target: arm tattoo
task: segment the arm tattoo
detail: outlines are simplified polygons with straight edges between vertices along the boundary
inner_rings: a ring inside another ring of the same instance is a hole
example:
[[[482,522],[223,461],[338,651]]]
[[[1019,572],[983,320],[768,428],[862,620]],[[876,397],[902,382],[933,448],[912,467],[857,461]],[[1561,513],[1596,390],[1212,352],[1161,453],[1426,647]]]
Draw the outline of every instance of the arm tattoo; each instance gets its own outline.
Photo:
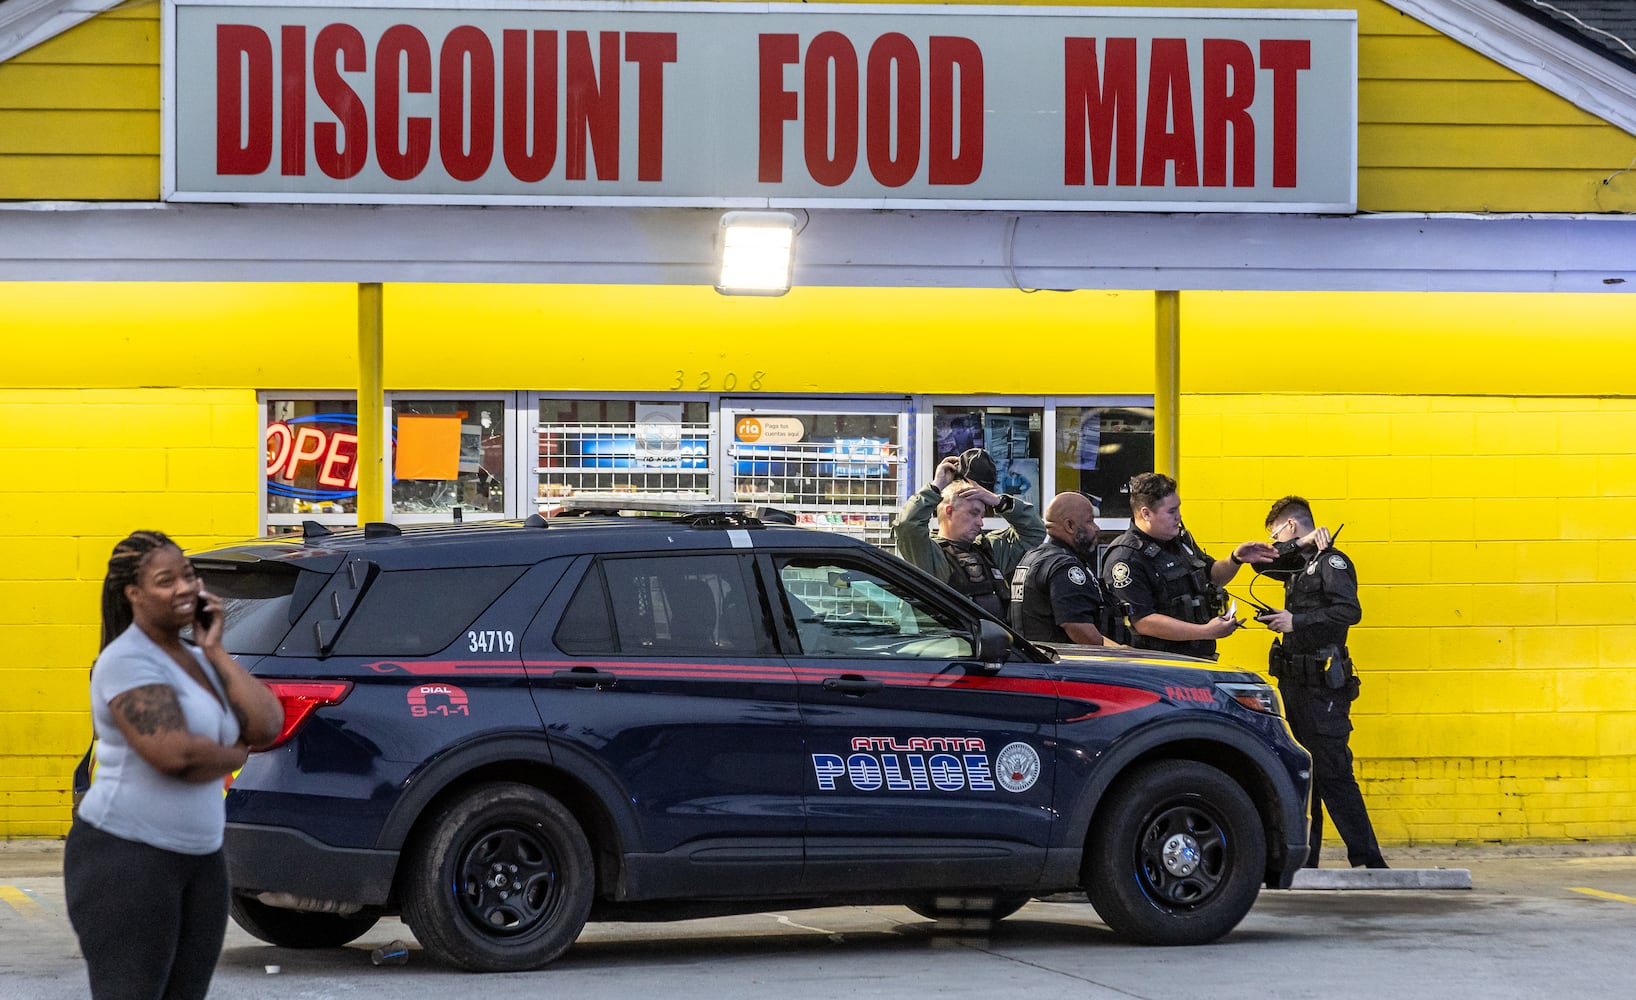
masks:
[[[134,688],[115,697],[110,703],[110,708],[121,715],[137,733],[148,736],[162,732],[186,729],[185,719],[175,691],[169,685],[157,684]]]

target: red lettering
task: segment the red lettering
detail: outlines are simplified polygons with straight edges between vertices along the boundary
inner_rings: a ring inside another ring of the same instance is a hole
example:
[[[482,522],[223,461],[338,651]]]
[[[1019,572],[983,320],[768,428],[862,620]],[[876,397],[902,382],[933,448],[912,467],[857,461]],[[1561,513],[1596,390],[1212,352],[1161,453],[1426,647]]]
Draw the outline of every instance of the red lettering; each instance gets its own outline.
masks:
[[[217,173],[224,175],[250,175],[262,173],[270,166],[272,150],[273,90],[271,40],[265,32],[255,26],[220,24],[217,28]]]
[[[638,65],[638,106],[637,173],[638,181],[661,181],[663,165],[663,64],[677,62],[677,37],[675,33],[633,32],[626,36],[626,60]]]
[[[494,144],[495,88],[495,66],[493,50],[487,35],[476,27],[464,25],[451,30],[441,47],[439,77],[439,152],[445,169],[454,180],[473,182],[486,172],[492,160]]]
[[[920,85],[921,77],[919,54],[908,36],[894,32],[881,35],[869,49],[866,74],[866,154],[871,173],[876,181],[887,187],[899,187],[912,180],[919,167],[921,131]]]
[[[430,46],[424,34],[415,26],[400,24],[388,28],[382,35],[376,51],[375,134],[376,155],[383,173],[394,180],[409,180],[419,175],[429,162],[431,147],[431,119],[421,115],[402,120],[400,97],[402,93],[430,94],[433,87]],[[403,142],[400,127],[407,131],[407,149]]]
[[[347,24],[330,24],[320,31],[314,44],[314,82],[318,95],[336,118],[337,122],[320,122],[314,125],[314,159],[325,174],[336,179],[348,179],[359,173],[367,160],[369,144],[367,114],[359,96],[341,76],[339,72],[362,72],[366,64],[365,42],[359,30]]]
[[[282,26],[281,31],[281,172],[284,176],[304,176],[306,171],[306,108],[307,88],[306,65],[306,30],[304,26]]]
[[[983,114],[984,74],[981,50],[972,39],[956,36],[932,36],[929,47],[929,119],[928,180],[931,185],[960,185],[973,183],[981,176],[984,154],[984,118]],[[958,124],[958,154],[955,145],[956,120]],[[958,96],[958,117],[955,113],[956,92]],[[957,91],[955,82],[956,70],[959,81]]]
[[[777,183],[783,180],[783,127],[785,122],[794,121],[798,118],[798,98],[795,92],[784,89],[783,78],[784,67],[800,61],[798,36],[791,34],[764,34],[759,37],[759,131],[760,135],[758,181],[765,183]]]
[[[1297,187],[1298,145],[1298,71],[1310,69],[1310,42],[1305,39],[1281,40],[1267,39],[1260,42],[1260,65],[1262,69],[1271,69],[1273,77],[1273,187]]]
[[[826,186],[838,186],[850,178],[857,161],[859,121],[859,70],[856,52],[847,36],[835,31],[826,31],[817,35],[808,47],[804,72],[804,151],[808,171],[815,181]],[[833,130],[831,126],[830,81],[834,82]],[[833,155],[830,149],[833,131]]]
[[[1149,79],[1145,121],[1141,182],[1142,186],[1165,186],[1168,163],[1174,163],[1174,184],[1179,187],[1196,187],[1198,183],[1198,165],[1187,42],[1180,38],[1154,38],[1151,45]]]
[[[324,433],[314,428],[304,427],[297,431],[287,466],[287,478],[296,479],[302,463],[315,461],[324,454],[329,443]]]
[[[273,477],[283,470],[290,457],[293,437],[290,427],[283,422],[268,425],[265,437],[265,447],[267,458],[264,472],[267,477]]]
[[[567,87],[565,173],[568,180],[586,180],[587,144],[596,162],[598,180],[617,180],[619,157],[619,33],[599,32],[600,54],[600,81],[592,58],[588,31],[567,32]]]
[[[556,31],[532,31],[535,64],[531,74],[528,54],[529,32],[510,28],[503,32],[503,156],[508,169],[514,177],[527,183],[537,182],[549,174],[554,165],[557,149],[557,74],[558,60]],[[532,96],[533,129],[527,129]],[[532,79],[532,92],[528,85]]]
[[[1099,74],[1096,38],[1065,38],[1065,115],[1064,184],[1085,185],[1087,158],[1091,167],[1092,183],[1100,187],[1108,184],[1110,159],[1117,148],[1115,184],[1125,186],[1136,184],[1136,40],[1132,38],[1110,38],[1105,41],[1104,68]]]
[[[344,488],[356,489],[358,472],[356,460],[358,435],[339,432],[330,434],[327,448],[324,454],[324,460],[317,477],[318,482],[322,485],[337,489]],[[336,471],[336,467],[348,464],[352,466],[350,478],[344,480]]]
[[[1255,59],[1248,45],[1238,39],[1206,39],[1203,43],[1203,78],[1202,108],[1203,184],[1209,187],[1225,187],[1228,173],[1227,133],[1230,126],[1232,133],[1232,165],[1233,187],[1253,187],[1255,182],[1255,123],[1248,110],[1255,97]]]

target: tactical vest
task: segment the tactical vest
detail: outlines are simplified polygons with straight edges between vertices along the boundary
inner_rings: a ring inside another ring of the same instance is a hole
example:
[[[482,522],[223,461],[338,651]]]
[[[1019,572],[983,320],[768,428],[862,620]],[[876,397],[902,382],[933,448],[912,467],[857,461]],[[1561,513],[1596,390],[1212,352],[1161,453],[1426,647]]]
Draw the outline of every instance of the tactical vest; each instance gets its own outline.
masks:
[[[1187,623],[1204,624],[1220,613],[1222,593],[1209,578],[1210,566],[1189,534],[1183,532],[1170,547],[1140,535],[1133,528],[1119,537],[1108,549],[1103,565],[1120,562],[1152,568],[1158,579],[1158,589],[1154,596],[1154,611]],[[1131,630],[1131,644],[1137,647],[1207,657],[1214,654],[1214,640],[1168,640],[1142,635]]]
[[[1065,630],[1056,622],[1047,581],[1065,564],[1084,566],[1073,554],[1060,545],[1044,544],[1025,554],[1012,576],[1010,599],[1010,622],[1014,630],[1033,641],[1066,643],[1071,641]],[[1038,583],[1030,586],[1031,578]]]
[[[993,561],[987,546],[979,543],[964,546],[939,538],[937,542],[954,569],[949,584],[1000,620],[1007,620],[1006,604],[1009,594],[1002,574]]]

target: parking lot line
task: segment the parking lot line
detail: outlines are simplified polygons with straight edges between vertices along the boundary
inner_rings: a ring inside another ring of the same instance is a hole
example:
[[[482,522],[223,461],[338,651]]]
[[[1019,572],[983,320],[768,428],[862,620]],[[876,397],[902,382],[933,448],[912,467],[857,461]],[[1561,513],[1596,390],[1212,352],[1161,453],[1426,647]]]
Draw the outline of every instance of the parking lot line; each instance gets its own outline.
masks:
[[[40,915],[41,909],[38,903],[23,891],[14,886],[8,885],[0,885],[0,900],[8,904],[19,913],[26,917],[33,918]]]
[[[1636,897],[1585,887],[1567,887],[1572,891],[1592,896],[1636,905]]]

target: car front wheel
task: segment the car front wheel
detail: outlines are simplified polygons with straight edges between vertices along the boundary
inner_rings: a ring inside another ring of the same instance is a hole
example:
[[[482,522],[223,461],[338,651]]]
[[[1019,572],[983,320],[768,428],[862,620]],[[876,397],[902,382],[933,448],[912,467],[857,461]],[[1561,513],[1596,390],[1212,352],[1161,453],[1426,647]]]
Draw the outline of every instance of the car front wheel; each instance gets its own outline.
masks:
[[[1216,768],[1194,761],[1166,761],[1146,765],[1120,780],[1096,818],[1087,859],[1086,884],[1089,898],[1102,920],[1121,937],[1137,943],[1159,945],[1194,945],[1216,940],[1234,928],[1248,912],[1257,896],[1265,868],[1265,835],[1253,801],[1235,781]]]
[[[517,971],[541,967],[559,956],[574,942],[587,920],[594,890],[594,868],[588,842],[574,816],[553,797],[529,785],[497,783],[479,786],[445,805],[436,813],[410,850],[404,884],[404,917],[428,955],[447,964],[474,971]]]

